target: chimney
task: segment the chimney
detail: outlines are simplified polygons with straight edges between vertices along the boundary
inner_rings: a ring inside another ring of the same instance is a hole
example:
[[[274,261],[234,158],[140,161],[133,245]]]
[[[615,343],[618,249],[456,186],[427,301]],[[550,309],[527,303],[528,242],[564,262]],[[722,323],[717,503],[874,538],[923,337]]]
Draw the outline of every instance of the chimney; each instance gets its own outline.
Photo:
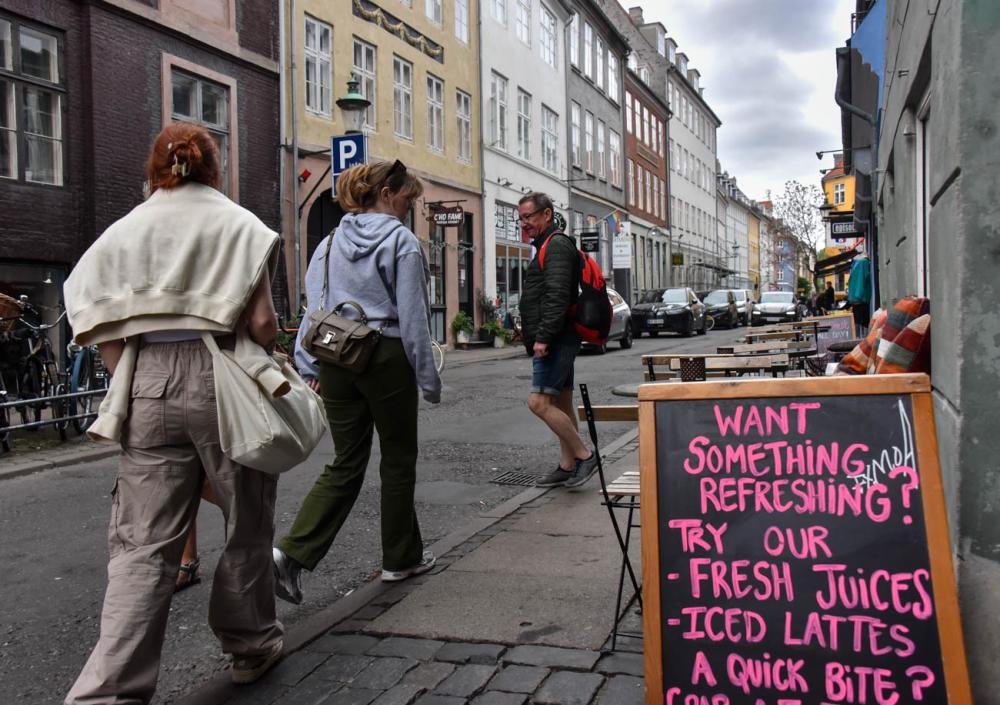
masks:
[[[634,25],[639,26],[644,25],[643,11],[642,7],[638,6],[628,8],[628,13],[631,20]]]

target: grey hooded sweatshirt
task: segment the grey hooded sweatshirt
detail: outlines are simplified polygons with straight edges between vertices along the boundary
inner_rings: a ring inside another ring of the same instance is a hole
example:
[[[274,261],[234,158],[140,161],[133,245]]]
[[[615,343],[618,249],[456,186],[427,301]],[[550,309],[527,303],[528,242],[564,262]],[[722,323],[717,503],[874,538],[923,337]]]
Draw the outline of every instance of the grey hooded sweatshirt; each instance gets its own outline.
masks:
[[[326,253],[329,236],[321,241],[313,255],[306,274],[307,309],[299,330],[295,356],[298,367],[304,377],[318,377],[318,363],[301,345],[310,314],[320,306],[324,266],[329,270],[329,289],[322,308],[329,310],[346,301],[355,301],[363,307],[371,326],[380,328],[385,325],[383,335],[402,339],[406,355],[416,374],[417,383],[426,401],[437,404],[440,400],[441,381],[435,368],[430,341],[428,292],[429,270],[422,248],[415,235],[394,216],[378,213],[346,214],[334,234],[328,263]],[[342,312],[343,316],[356,320],[360,317],[354,307],[346,306]]]

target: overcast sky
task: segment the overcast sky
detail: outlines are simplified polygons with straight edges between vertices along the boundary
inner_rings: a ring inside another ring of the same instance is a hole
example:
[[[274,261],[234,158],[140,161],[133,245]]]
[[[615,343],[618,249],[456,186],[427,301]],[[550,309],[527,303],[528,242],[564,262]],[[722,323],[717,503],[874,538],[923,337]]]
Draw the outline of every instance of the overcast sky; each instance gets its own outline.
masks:
[[[833,98],[836,76],[834,51],[849,35],[854,0],[620,0],[623,7],[642,5],[646,22],[660,21],[689,59],[689,66],[700,70],[705,99],[723,123],[718,133],[718,155],[723,169],[736,176],[741,190],[751,199],[762,200],[769,188],[776,196],[788,179],[819,185],[819,169],[833,165],[832,155],[825,155],[821,164],[814,152],[840,147],[840,111]]]

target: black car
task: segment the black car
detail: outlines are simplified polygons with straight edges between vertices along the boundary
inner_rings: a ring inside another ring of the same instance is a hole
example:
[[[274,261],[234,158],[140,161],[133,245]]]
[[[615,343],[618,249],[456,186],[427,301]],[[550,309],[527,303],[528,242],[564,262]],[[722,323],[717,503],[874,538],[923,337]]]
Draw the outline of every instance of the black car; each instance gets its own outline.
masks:
[[[705,306],[690,288],[650,289],[636,305],[632,307],[632,320],[636,338],[645,332],[654,337],[661,332],[675,332],[688,337],[694,333],[702,334],[706,332]]]
[[[710,292],[703,300],[709,314],[713,317],[716,327],[732,328],[739,325],[739,313],[733,290],[719,289]]]

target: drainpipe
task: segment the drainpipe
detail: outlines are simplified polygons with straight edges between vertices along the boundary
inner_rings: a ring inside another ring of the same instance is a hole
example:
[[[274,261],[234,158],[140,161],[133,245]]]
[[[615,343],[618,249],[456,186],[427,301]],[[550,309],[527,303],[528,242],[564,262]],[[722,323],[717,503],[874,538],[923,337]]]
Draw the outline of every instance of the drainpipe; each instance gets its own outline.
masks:
[[[297,58],[296,29],[297,25],[296,0],[290,0],[289,38],[290,68],[290,86],[292,149],[292,175],[291,184],[293,227],[293,274],[294,278],[293,291],[294,298],[293,309],[297,315],[300,307],[301,297],[301,252],[300,220],[298,198],[298,156],[299,152],[298,131],[297,92]]]
[[[285,227],[287,176],[287,167],[285,162],[286,132],[286,112],[287,108],[286,91],[286,57],[285,53],[287,41],[285,35],[285,0],[280,0],[278,4],[279,16],[279,145],[278,149],[279,167],[279,219],[282,233]],[[288,274],[287,255],[285,261],[286,289],[285,294],[290,295],[287,278]],[[288,314],[294,314],[297,310],[297,303],[290,303]]]
[[[835,93],[835,101],[840,108],[874,126],[876,121],[872,115],[849,102],[845,96],[850,96],[850,78],[851,66],[850,55],[851,49],[847,47],[840,47],[836,49],[837,72],[837,79]]]

